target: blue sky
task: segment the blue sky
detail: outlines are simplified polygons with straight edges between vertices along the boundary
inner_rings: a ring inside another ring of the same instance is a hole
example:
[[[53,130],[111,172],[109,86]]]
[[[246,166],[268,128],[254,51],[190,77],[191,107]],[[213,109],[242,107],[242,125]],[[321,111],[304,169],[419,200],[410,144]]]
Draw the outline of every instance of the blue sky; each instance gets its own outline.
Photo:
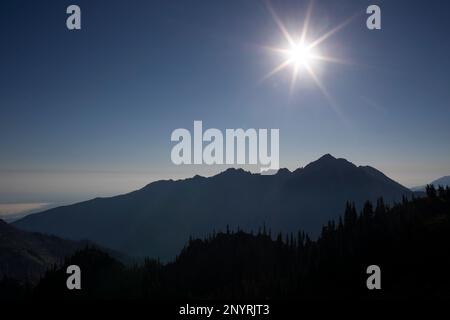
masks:
[[[315,70],[338,108],[337,113],[311,78],[305,72],[290,93],[291,69],[284,70],[265,80],[260,80],[280,63],[280,57],[265,47],[286,45],[283,36],[264,2],[255,0],[241,1],[202,0],[188,1],[7,1],[0,3],[0,33],[2,41],[0,59],[0,203],[62,203],[131,191],[157,179],[187,177],[196,174],[211,175],[224,169],[220,166],[174,166],[170,160],[170,133],[177,128],[192,129],[194,120],[202,120],[205,128],[280,128],[280,166],[292,169],[302,166],[326,153],[345,158],[359,165],[372,165],[406,186],[420,185],[450,173],[450,80],[450,21],[447,17],[450,4],[443,1],[375,1],[382,9],[382,31],[369,31],[365,25],[365,10],[373,1],[355,1],[316,0],[312,14],[309,35],[313,40],[355,15],[349,24],[320,45],[321,52],[346,60],[347,64],[317,63]],[[309,1],[272,1],[272,7],[291,33],[299,33]],[[65,26],[66,7],[75,2],[82,9],[82,31],[68,31]]]

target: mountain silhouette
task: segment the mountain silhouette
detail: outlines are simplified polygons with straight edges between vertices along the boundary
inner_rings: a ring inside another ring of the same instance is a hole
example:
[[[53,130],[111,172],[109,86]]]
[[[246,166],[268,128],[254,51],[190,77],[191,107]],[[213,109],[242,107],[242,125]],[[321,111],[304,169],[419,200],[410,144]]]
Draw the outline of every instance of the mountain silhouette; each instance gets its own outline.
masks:
[[[63,263],[65,258],[72,255],[76,252],[84,249],[87,247],[100,249],[120,261],[127,264],[134,262],[129,257],[118,252],[104,247],[99,246],[90,241],[86,240],[76,241],[63,239],[53,235],[48,235],[36,232],[23,231],[10,224],[0,219],[0,280],[4,277],[21,281],[28,281],[33,284],[43,276],[46,271]]]
[[[450,176],[444,176],[442,177],[437,179],[429,183],[430,185],[434,185],[436,187],[441,186],[443,187],[450,186]],[[426,189],[426,185],[422,185],[424,186],[419,186],[411,188],[412,191],[425,191]]]
[[[163,306],[165,301],[232,300],[261,300],[274,302],[284,300],[291,302],[301,300],[310,302],[320,300],[321,305],[327,305],[332,300],[362,302],[429,300],[438,301],[449,298],[450,279],[447,275],[450,265],[450,189],[428,187],[425,196],[411,200],[403,198],[401,203],[388,207],[381,198],[375,203],[366,202],[358,213],[352,204],[347,204],[343,219],[338,221],[333,220],[323,227],[320,235],[315,241],[302,231],[295,234],[278,234],[275,239],[264,229],[252,234],[228,229],[224,232],[211,233],[203,239],[190,239],[174,261],[165,264],[153,259],[145,259],[140,263],[126,266],[98,248],[86,248],[69,257],[61,268],[49,271],[31,291],[24,290],[27,286],[16,286],[16,299],[28,300],[39,299],[75,301],[86,300],[97,301],[146,300],[146,308],[150,302]],[[66,267],[73,264],[80,266],[82,273],[82,290],[67,290],[65,283],[67,278]],[[374,263],[382,269],[382,290],[368,290],[366,285],[367,267]],[[10,298],[13,283],[0,280],[0,297]]]
[[[442,187],[450,186],[450,176],[445,176],[435,180],[432,182],[430,183],[437,187],[438,186],[444,186]]]
[[[365,200],[376,201],[377,197],[382,197],[389,203],[401,200],[403,196],[410,196],[412,192],[375,169],[367,166],[357,166],[344,159],[337,159],[328,154],[304,167],[291,172],[282,168],[276,175],[265,175],[255,174],[239,169],[230,169],[209,178],[198,176],[178,181],[164,180],[154,182],[139,190],[123,195],[107,198],[98,198],[68,206],[59,207],[28,216],[13,223],[18,227],[28,230],[44,232],[72,239],[88,239],[100,244],[134,256],[159,257],[164,260],[173,258],[181,249],[189,237],[202,237],[212,230],[222,231],[228,226],[247,231],[256,230],[264,225],[273,232],[296,232],[301,229],[315,236],[319,233],[321,226],[331,219],[337,218],[344,210],[346,201],[354,201],[357,207],[361,207]]]
[[[19,280],[37,281],[44,273],[48,269],[54,265],[60,265],[63,261],[64,257],[71,255],[77,250],[82,249],[87,243],[64,240],[58,237],[45,235],[39,233],[22,231],[8,224],[0,219],[0,278],[7,277]]]

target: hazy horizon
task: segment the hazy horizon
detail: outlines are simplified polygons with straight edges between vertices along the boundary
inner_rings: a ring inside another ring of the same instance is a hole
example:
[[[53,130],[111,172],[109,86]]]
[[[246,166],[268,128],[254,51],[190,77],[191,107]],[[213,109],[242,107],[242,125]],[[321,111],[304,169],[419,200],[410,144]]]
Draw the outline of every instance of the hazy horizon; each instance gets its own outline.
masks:
[[[69,32],[65,26],[66,8],[72,1],[18,1],[0,4],[0,34],[6,42],[2,49],[0,83],[2,94],[0,98],[0,206],[0,214],[17,214],[45,204],[66,204],[101,196],[110,196],[133,191],[155,180],[188,178],[196,174],[210,176],[224,170],[225,166],[174,165],[170,158],[171,147],[170,134],[176,128],[192,129],[194,120],[202,120],[205,128],[280,128],[280,166],[293,170],[309,163],[328,153],[358,165],[370,165],[406,187],[421,186],[450,173],[450,90],[450,41],[448,36],[450,3],[434,1],[424,4],[407,1],[377,1],[382,10],[382,30],[371,31],[366,28],[366,9],[373,1],[329,0],[315,1],[311,12],[308,40],[312,41],[335,29],[318,47],[321,53],[341,62],[318,61],[313,67],[321,86],[305,71],[292,86],[292,67],[265,77],[283,61],[268,48],[285,46],[286,42],[274,16],[273,11],[291,34],[299,34],[305,21],[310,1],[291,0],[273,1],[269,6],[263,1],[198,1],[194,4],[176,1],[76,1],[82,11],[82,30]]]
[[[79,202],[90,200],[97,197],[109,197],[128,193],[139,189],[153,182],[160,180],[178,180],[190,178],[197,174],[206,177],[210,177],[222,172],[228,168],[241,168],[256,174],[261,174],[251,166],[231,166],[227,165],[213,166],[200,165],[195,167],[204,169],[193,175],[190,173],[180,171],[178,174],[171,177],[165,177],[145,182],[146,175],[141,173],[134,173],[136,176],[136,181],[134,185],[129,181],[125,182],[118,177],[126,177],[128,180],[129,174],[123,174],[111,172],[103,172],[109,183],[114,179],[114,175],[117,174],[116,179],[116,184],[107,192],[103,192],[96,190],[92,190],[92,193],[79,194],[73,191],[63,195],[58,195],[60,198],[54,196],[53,192],[41,198],[49,202],[14,202],[0,203],[0,219],[4,219],[7,221],[13,221],[21,218],[29,214],[36,213],[48,209],[64,205],[68,205]],[[317,160],[317,158],[307,163],[294,167],[282,167],[279,169],[286,168],[292,171],[299,168],[304,167],[311,162]],[[409,188],[423,186],[437,179],[436,178],[420,184],[410,186],[404,185]],[[385,174],[390,178],[398,182],[403,185],[403,184],[390,176],[381,170]],[[361,164],[353,163],[357,166],[364,166],[369,164]],[[105,183],[101,181],[97,184],[102,185]],[[92,189],[96,185],[89,184]],[[335,157],[338,159],[344,157]]]

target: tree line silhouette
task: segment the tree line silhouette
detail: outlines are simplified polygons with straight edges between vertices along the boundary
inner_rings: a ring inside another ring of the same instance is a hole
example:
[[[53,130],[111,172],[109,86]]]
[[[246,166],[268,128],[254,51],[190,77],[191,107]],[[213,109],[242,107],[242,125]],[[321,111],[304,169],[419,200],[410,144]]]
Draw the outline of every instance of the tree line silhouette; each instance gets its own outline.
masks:
[[[124,265],[96,247],[88,247],[67,258],[63,266],[56,266],[47,272],[35,286],[4,278],[0,283],[0,298],[4,297],[24,299],[196,299],[302,299],[346,298],[351,297],[363,299],[430,298],[450,298],[450,283],[448,272],[450,265],[450,189],[429,185],[426,189],[426,197],[404,198],[401,203],[390,206],[381,198],[374,204],[367,202],[359,212],[351,202],[347,203],[342,217],[325,225],[318,239],[313,240],[303,232],[273,235],[264,225],[257,233],[227,229],[223,232],[214,232],[203,239],[191,239],[172,263],[163,264],[157,260],[149,259],[130,265]],[[66,290],[66,265],[78,264],[82,271],[82,290]],[[366,286],[368,265],[378,265],[381,269],[381,290],[368,290]]]

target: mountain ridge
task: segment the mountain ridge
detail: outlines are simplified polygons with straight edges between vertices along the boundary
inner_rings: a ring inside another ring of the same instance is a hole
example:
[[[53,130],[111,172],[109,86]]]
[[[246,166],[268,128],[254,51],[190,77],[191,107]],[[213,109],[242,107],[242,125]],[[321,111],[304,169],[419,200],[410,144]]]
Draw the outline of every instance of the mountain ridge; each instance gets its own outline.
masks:
[[[447,187],[445,186],[450,186],[450,175],[446,175],[448,176],[443,176],[437,179],[436,179],[429,183],[430,185],[434,185],[436,187],[440,186]],[[421,185],[423,186],[417,186],[410,188],[412,191],[421,192],[425,191],[426,187],[426,185]]]
[[[245,230],[256,230],[264,224],[274,231],[296,232],[301,228],[314,236],[327,221],[340,215],[344,208],[346,201],[353,201],[360,207],[367,200],[375,201],[379,197],[384,197],[387,202],[391,203],[411,194],[410,190],[392,180],[376,169],[365,166],[357,166],[344,159],[337,159],[328,154],[313,162],[292,172],[286,169],[282,169],[274,175],[264,175],[253,173],[240,169],[231,168],[211,177],[196,176],[181,180],[161,180],[153,182],[136,191],[108,198],[98,198],[63,207],[55,208],[18,220],[14,224],[22,229],[45,232],[72,239],[88,239],[116,250],[132,255],[158,257],[169,260],[180,250],[189,236],[201,236],[213,230],[224,230],[226,226],[239,227]]]
[[[64,258],[87,245],[87,242],[77,242],[69,240],[65,240],[55,236],[46,235],[35,232],[29,232],[18,229],[11,225],[0,219],[0,278],[7,277],[22,280],[26,279],[32,282],[37,281],[44,273],[48,269],[54,265],[58,265],[62,263]]]

